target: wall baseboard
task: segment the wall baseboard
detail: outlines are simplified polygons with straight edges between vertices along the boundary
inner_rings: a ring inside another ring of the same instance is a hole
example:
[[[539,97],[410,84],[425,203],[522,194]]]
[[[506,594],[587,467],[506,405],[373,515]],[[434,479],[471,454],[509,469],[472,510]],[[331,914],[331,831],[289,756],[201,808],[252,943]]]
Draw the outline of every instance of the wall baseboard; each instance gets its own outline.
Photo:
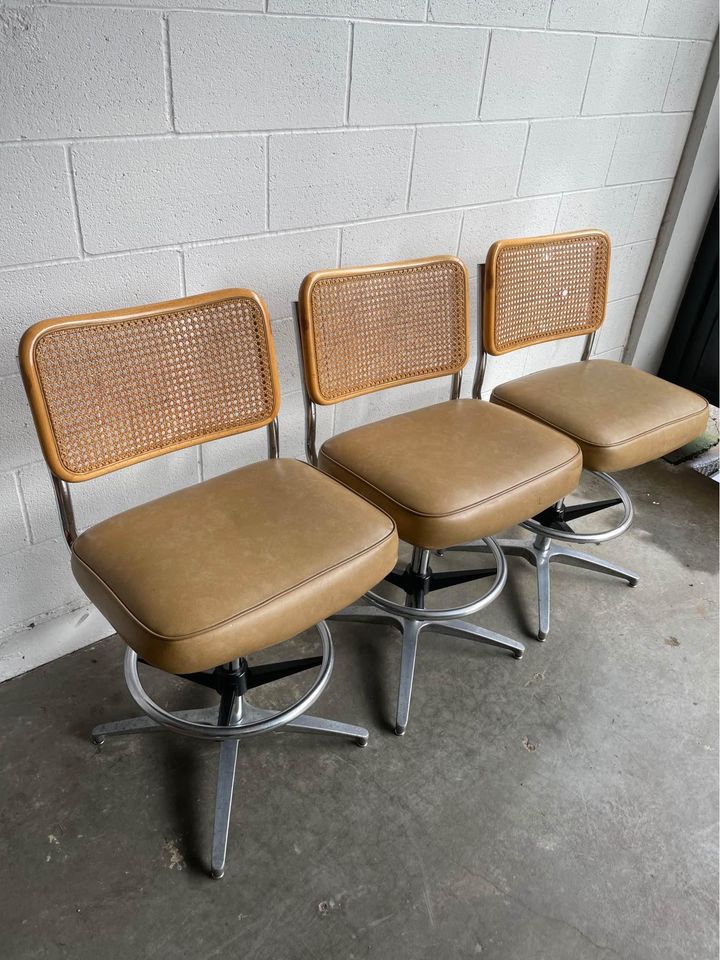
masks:
[[[40,622],[31,628],[24,627],[0,640],[0,683],[112,635],[116,632],[94,606],[88,604],[56,617]]]

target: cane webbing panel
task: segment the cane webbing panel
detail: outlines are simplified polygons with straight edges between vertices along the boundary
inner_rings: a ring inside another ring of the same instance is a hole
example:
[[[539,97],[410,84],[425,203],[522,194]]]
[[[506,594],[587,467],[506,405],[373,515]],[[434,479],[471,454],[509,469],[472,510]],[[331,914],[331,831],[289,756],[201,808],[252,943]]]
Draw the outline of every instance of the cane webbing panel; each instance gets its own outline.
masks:
[[[264,304],[249,291],[226,291],[221,294],[190,298],[138,310],[49,321],[29,330],[23,352],[23,371],[45,455],[53,471],[68,481],[85,479],[171,450],[265,425],[275,417],[280,399],[270,331]]]
[[[312,274],[304,281],[302,292],[302,339],[308,389],[313,400],[321,404],[329,404],[391,386],[455,373],[467,363],[468,349],[467,275],[463,262],[452,257],[437,257],[424,260],[377,266],[335,270]]]
[[[483,332],[485,348],[490,354],[500,354],[533,344],[592,332],[602,324],[605,314],[610,256],[610,238],[600,230],[518,240],[499,240],[489,251],[485,272],[485,300],[483,314]]]

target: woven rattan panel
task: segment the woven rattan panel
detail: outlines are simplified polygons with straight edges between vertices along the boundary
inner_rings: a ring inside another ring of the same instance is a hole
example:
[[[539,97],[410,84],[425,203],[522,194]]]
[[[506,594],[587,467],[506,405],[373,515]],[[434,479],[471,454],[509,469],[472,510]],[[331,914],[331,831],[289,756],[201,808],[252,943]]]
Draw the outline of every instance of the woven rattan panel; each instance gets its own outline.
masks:
[[[60,460],[71,473],[85,474],[182,444],[206,439],[215,434],[239,431],[267,420],[272,415],[275,391],[263,310],[254,300],[240,298],[220,301],[157,316],[113,322],[91,322],[50,331],[40,336],[35,349],[35,361]]]
[[[311,297],[311,317],[316,363],[317,386],[323,402],[332,402],[394,384],[449,374],[460,369],[467,361],[467,319],[465,274],[460,264],[450,261],[432,263],[319,279],[313,287]]]
[[[488,316],[490,338],[494,347],[491,352],[503,352],[536,343],[590,331],[601,326],[605,312],[610,250],[608,241],[601,233],[572,238],[512,243],[499,249],[496,264],[494,316]]]

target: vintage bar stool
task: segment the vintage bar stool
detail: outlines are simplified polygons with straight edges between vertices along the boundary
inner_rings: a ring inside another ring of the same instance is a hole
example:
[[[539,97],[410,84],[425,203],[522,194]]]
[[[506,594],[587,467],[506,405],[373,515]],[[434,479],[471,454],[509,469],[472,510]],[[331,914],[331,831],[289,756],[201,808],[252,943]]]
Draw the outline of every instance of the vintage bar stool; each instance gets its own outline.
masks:
[[[639,581],[635,573],[564,544],[600,544],[623,534],[632,523],[633,509],[629,495],[609,472],[628,469],[658,458],[696,438],[706,427],[709,407],[703,398],[648,373],[616,361],[590,359],[594,338],[605,317],[611,246],[609,236],[598,229],[526,239],[499,240],[490,249],[484,269],[479,267],[479,352],[472,396],[480,399],[488,354],[496,356],[538,343],[583,335],[587,337],[583,360],[538,372],[495,386],[490,399],[494,404],[544,423],[576,441],[582,450],[584,467],[609,486],[615,497],[568,507],[562,498],[521,525],[536,535],[534,540],[500,541],[504,553],[524,557],[537,568],[539,626],[537,638],[545,641],[550,629],[550,563],[564,563],[623,579],[633,586]],[[616,505],[623,505],[623,517],[614,528],[596,533],[574,531],[570,522]],[[486,552],[486,545],[480,542],[457,549]]]
[[[396,263],[316,272],[306,277],[300,290],[299,321],[307,406],[307,457],[322,469],[385,510],[397,523],[400,537],[413,546],[411,563],[398,567],[384,579],[405,591],[405,603],[397,603],[371,590],[365,594],[370,603],[345,610],[332,619],[386,623],[401,629],[403,640],[395,733],[404,734],[407,725],[418,638],[424,630],[486,643],[522,656],[524,644],[461,619],[480,611],[500,594],[506,579],[506,562],[491,535],[550,506],[575,488],[581,471],[581,456],[577,443],[519,414],[491,404],[459,399],[461,372],[468,359],[469,322],[466,267],[456,257],[438,256]],[[330,405],[382,389],[443,376],[453,376],[453,400],[378,421],[333,436],[315,453],[316,404]],[[429,565],[431,550],[482,537],[495,561],[496,569],[436,572]],[[427,593],[477,579],[494,573],[493,586],[477,600],[455,608],[428,609],[425,604]]]
[[[126,642],[125,676],[131,696],[147,716],[98,726],[91,733],[95,744],[117,734],[164,730],[221,742],[211,863],[212,876],[223,876],[239,739],[280,728],[342,735],[365,745],[366,729],[304,714],[328,684],[333,664],[332,640],[325,620],[383,577],[397,561],[397,537],[393,520],[329,477],[299,460],[279,459],[277,417],[280,399],[274,348],[266,306],[255,293],[239,288],[120,311],[46,320],[31,327],[21,339],[21,369],[44,455],[50,469],[74,575],[85,592]],[[267,426],[269,458],[120,513],[77,535],[69,486],[171,451]],[[138,661],[217,691],[220,707],[171,713],[151,699],[138,678]],[[319,666],[312,687],[294,704],[278,712],[254,707],[245,697],[252,688]],[[323,655],[250,667],[246,657],[316,625]]]

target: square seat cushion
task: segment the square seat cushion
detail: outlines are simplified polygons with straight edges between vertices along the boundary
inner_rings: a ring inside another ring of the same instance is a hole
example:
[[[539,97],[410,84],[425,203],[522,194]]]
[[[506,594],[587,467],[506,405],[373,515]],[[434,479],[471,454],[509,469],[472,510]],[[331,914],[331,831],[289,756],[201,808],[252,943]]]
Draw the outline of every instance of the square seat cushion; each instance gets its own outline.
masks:
[[[390,572],[397,559],[397,535],[393,521],[375,507],[311,466],[291,459],[274,459],[254,464],[176,492],[105,520],[81,534],[72,547],[72,570],[81,587],[128,644],[148,663],[176,674],[207,669],[284,641],[351,603]]]
[[[583,462],[576,442],[524,416],[483,401],[467,399],[441,403],[349,430],[328,440],[321,448],[318,466],[382,508],[395,520],[401,538],[416,546],[434,549],[452,546],[498,532],[515,523],[526,520],[571,492],[577,485]]]
[[[492,395],[493,402],[507,409],[527,415],[562,432],[576,441],[582,450],[584,466],[591,470],[609,472],[634,467],[658,458],[684,445],[703,433],[707,425],[708,405],[703,398],[685,389],[638,369],[616,361],[597,359],[547,369],[497,386]]]

